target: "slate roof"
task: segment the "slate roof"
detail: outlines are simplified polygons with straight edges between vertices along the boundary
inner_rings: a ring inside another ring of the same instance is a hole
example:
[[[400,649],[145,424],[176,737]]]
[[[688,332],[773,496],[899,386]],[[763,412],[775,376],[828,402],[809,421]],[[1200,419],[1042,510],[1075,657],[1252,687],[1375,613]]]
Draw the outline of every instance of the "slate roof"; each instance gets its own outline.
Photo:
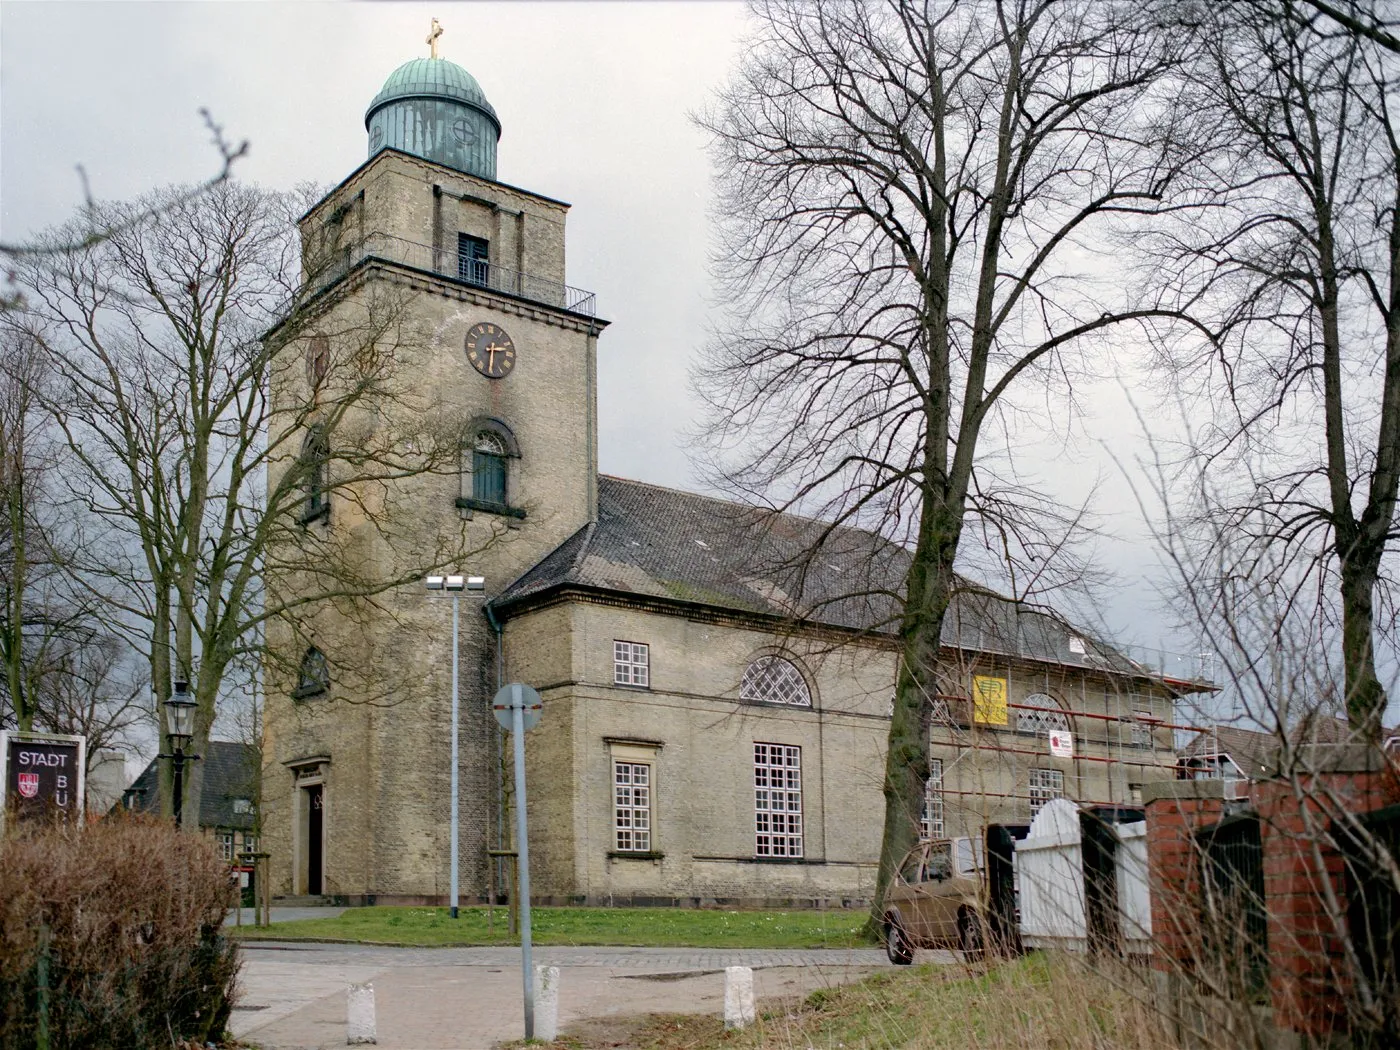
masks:
[[[600,592],[782,620],[794,618],[829,627],[891,636],[897,631],[901,594],[910,554],[904,548],[877,535],[793,515],[756,510],[728,501],[604,475],[599,477],[598,520],[582,528],[514,582],[491,603],[505,617],[565,590]],[[947,646],[1138,677],[1161,678],[1158,674],[1133,661],[1051,611],[1009,599],[964,579],[945,620],[942,641]],[[804,554],[816,544],[816,556]]]
[[[256,799],[256,786],[260,770],[258,749],[252,745],[223,741],[209,741],[200,760],[192,764],[196,774],[203,777],[199,826],[206,828],[223,828],[247,830],[254,828],[254,814],[234,812],[234,799]],[[157,761],[153,759],[123,795],[122,807],[144,812],[153,812],[158,808]]]
[[[1270,767],[1279,746],[1278,738],[1273,734],[1231,726],[1215,726],[1210,729],[1202,731],[1178,751],[1178,758],[1186,760],[1221,755],[1229,756],[1247,777],[1257,777]]]
[[[1232,726],[1216,726],[1201,732],[1176,753],[1183,760],[1220,754],[1229,756],[1247,777],[1256,777],[1273,767],[1280,749],[1277,734],[1244,729]],[[1301,721],[1289,731],[1289,740],[1292,745],[1356,743],[1357,739],[1346,720],[1324,715],[1319,715]],[[1384,748],[1400,753],[1400,726],[1382,729],[1382,740]]]
[[[1319,714],[1313,717],[1306,718],[1297,725],[1289,736],[1294,744],[1347,744],[1357,742],[1358,738],[1345,719]],[[1400,727],[1383,727],[1381,731],[1382,742],[1386,743],[1400,734]]]

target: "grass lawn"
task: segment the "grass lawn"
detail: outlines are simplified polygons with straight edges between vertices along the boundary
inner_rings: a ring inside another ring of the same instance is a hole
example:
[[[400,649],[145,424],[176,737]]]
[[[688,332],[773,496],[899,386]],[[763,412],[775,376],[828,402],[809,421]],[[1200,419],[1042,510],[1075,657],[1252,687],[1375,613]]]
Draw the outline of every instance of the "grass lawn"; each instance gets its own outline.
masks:
[[[674,908],[586,908],[536,907],[532,909],[533,943],[544,945],[600,945],[719,948],[811,948],[870,947],[858,937],[866,911],[739,911]],[[518,942],[507,935],[507,909],[495,908],[494,931],[489,925],[485,907],[460,908],[458,920],[450,919],[447,908],[365,907],[348,909],[340,917],[279,923],[263,928],[244,927],[229,931],[245,939],[341,941],[412,946],[445,946],[508,945]]]
[[[1096,972],[1085,968],[1081,960],[1039,954],[989,967],[925,966],[883,972],[855,983],[816,991],[803,1000],[760,1003],[758,1022],[743,1031],[725,1032],[718,1016],[660,1015],[638,1018],[600,1018],[565,1026],[567,1033],[551,1046],[558,1050],[595,1050],[623,1046],[638,1050],[757,1050],[761,1048],[954,1050],[1167,1050],[1170,1046],[1158,1018],[1139,1001],[1146,975],[1126,970]]]

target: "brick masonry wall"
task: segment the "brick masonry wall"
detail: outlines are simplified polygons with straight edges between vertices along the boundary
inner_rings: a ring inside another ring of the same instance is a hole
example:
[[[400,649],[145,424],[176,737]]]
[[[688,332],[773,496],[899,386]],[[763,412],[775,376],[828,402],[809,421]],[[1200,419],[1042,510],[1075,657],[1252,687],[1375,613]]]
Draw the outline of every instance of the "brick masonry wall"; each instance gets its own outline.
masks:
[[[1220,781],[1191,781],[1176,780],[1143,785],[1148,837],[1149,879],[1151,898],[1152,929],[1155,942],[1153,968],[1169,973],[1189,969],[1197,955],[1200,940],[1199,921],[1200,871],[1194,837],[1195,830],[1220,820],[1224,810],[1224,784]]]
[[[1321,1038],[1344,1029],[1353,969],[1345,951],[1347,888],[1342,856],[1331,844],[1332,823],[1343,814],[1362,814],[1400,801],[1400,777],[1375,753],[1348,746],[1300,756],[1300,766],[1313,772],[1250,784],[1248,803],[1260,817],[1269,967],[1269,990],[1275,1027]],[[1174,781],[1145,786],[1155,969],[1166,972],[1190,972],[1200,940],[1198,924],[1201,870],[1193,833],[1220,820],[1224,813],[1223,783],[1219,781]]]
[[[1261,821],[1270,962],[1270,993],[1278,1026],[1320,1037],[1345,1027],[1347,1002],[1353,986],[1353,968],[1345,949],[1347,889],[1343,858],[1331,843],[1331,824],[1340,814],[1360,814],[1400,801],[1400,782],[1392,769],[1352,770],[1344,752],[1340,768],[1290,780],[1269,781],[1253,785],[1252,799]]]

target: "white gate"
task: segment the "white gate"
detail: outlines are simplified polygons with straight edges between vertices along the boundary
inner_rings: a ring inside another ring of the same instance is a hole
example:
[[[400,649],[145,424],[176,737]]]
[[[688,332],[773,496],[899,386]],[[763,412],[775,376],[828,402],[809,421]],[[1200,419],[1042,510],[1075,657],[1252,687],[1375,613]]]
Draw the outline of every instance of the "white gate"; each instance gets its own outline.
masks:
[[[1148,877],[1147,826],[1145,821],[1119,825],[1115,829],[1118,840],[1115,865],[1123,947],[1128,954],[1150,954],[1152,933],[1151,910]]]
[[[1055,799],[1044,804],[1032,822],[1028,836],[1015,844],[1015,859],[1019,884],[1020,928],[1023,943],[1029,947],[1083,950],[1087,944],[1080,817],[1078,805],[1068,799]]]

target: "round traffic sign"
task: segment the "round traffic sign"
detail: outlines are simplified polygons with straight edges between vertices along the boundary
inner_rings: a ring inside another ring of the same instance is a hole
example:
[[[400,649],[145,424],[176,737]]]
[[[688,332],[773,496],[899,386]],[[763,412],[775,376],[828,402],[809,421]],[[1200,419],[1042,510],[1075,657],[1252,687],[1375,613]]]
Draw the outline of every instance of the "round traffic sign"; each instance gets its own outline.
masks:
[[[500,688],[495,695],[493,701],[493,712],[497,722],[509,733],[514,729],[514,709],[518,707],[522,709],[522,724],[525,731],[532,729],[538,724],[542,713],[542,700],[539,693],[530,686],[519,683],[510,683]]]

